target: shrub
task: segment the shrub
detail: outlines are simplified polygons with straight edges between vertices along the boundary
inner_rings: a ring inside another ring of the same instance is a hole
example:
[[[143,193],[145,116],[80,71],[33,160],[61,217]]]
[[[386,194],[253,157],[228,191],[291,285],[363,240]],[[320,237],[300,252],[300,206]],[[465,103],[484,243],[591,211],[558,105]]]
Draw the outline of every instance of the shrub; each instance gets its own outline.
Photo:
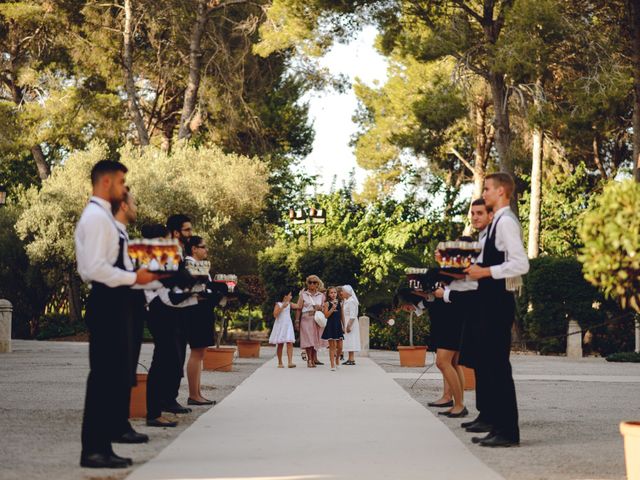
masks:
[[[370,326],[370,348],[375,349],[396,350],[398,345],[409,345],[409,315],[405,312],[393,312],[385,311],[376,319],[372,318]],[[414,345],[429,345],[430,321],[427,311],[422,316],[418,317],[414,315],[413,320]],[[393,326],[389,326],[387,322],[389,318],[394,318],[395,322]]]
[[[584,221],[580,231],[584,245],[580,259],[584,266],[584,275],[587,280],[598,287],[608,296],[618,299],[623,308],[629,307],[640,313],[640,184],[631,179],[620,182],[612,181],[606,185],[601,195],[597,197],[584,217]]]
[[[525,341],[542,353],[563,353],[566,349],[566,335],[569,319],[576,319],[584,331],[603,323],[608,319],[620,317],[622,313],[616,304],[606,301],[601,293],[584,279],[580,264],[575,258],[553,257],[541,257],[531,260],[529,274],[525,277],[523,290],[517,301],[518,314],[524,328]],[[631,337],[628,322],[620,321],[592,329],[592,349],[604,354],[624,348],[627,341],[624,335],[618,335],[619,331],[628,331],[627,336]]]
[[[610,355],[606,357],[606,360],[610,362],[627,362],[640,363],[640,353],[632,352],[621,352],[615,353]]]
[[[49,296],[49,290],[44,274],[39,267],[31,262],[26,253],[24,243],[18,238],[13,227],[19,212],[15,204],[0,208],[0,271],[0,297],[8,300],[13,304],[12,327],[12,337],[17,338],[31,338],[34,329],[38,318],[42,315]]]
[[[36,335],[36,339],[43,340],[74,335],[78,333],[86,331],[86,326],[83,322],[74,323],[70,320],[69,316],[65,314],[56,314],[50,313],[44,315],[39,322],[38,331]]]

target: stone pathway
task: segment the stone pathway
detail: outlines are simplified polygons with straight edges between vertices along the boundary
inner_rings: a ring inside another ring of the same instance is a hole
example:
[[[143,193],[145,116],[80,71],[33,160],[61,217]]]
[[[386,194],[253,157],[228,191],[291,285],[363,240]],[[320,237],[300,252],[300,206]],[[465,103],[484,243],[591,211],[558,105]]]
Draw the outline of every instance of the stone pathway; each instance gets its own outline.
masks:
[[[408,395],[393,379],[372,361],[366,358],[358,358],[358,366],[343,367],[334,373],[326,366],[310,370],[300,363],[296,369],[277,369],[275,359],[264,364],[221,403],[203,415],[155,458],[135,470],[128,478],[132,480],[235,479],[306,479],[407,479],[428,478],[442,480],[455,480],[471,478],[475,480],[498,480],[503,478],[478,460],[447,427]]]

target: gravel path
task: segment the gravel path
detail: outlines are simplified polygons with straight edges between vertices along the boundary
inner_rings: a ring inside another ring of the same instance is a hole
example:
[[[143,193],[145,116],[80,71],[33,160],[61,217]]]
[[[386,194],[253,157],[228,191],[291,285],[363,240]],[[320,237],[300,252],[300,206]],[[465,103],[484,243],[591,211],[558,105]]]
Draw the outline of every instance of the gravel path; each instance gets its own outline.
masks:
[[[80,431],[86,379],[88,371],[88,344],[79,342],[42,342],[13,340],[13,353],[0,355],[0,480],[45,480],[55,479],[74,480],[98,479],[121,480],[143,463],[154,457],[203,413],[209,407],[195,407],[192,413],[179,416],[180,423],[177,428],[162,429],[146,427],[143,420],[132,420],[135,430],[151,435],[150,443],[141,445],[113,445],[118,454],[133,458],[135,463],[132,468],[120,470],[92,470],[79,468],[80,442]],[[204,395],[219,402],[232,392],[238,385],[274,354],[274,348],[262,347],[260,359],[236,359],[233,372],[203,372],[202,382]],[[153,345],[144,344],[140,362],[149,367]],[[179,401],[186,405],[187,391],[185,378],[182,383]]]
[[[640,364],[609,363],[600,358],[587,358],[576,362],[562,357],[545,357],[533,355],[513,355],[512,359],[521,419],[521,447],[495,450],[480,447],[470,444],[470,435],[459,427],[461,420],[439,418],[464,442],[477,457],[508,480],[625,480],[623,440],[618,427],[620,421],[640,418]],[[371,352],[371,357],[392,376],[402,376],[395,379],[416,400],[432,412],[438,410],[427,407],[427,403],[438,398],[442,388],[442,379],[434,365],[416,382],[425,369],[400,368],[397,352]],[[474,406],[474,392],[466,392],[468,406]],[[428,353],[427,364],[433,363],[433,354]],[[476,416],[475,408],[470,408],[471,418]]]

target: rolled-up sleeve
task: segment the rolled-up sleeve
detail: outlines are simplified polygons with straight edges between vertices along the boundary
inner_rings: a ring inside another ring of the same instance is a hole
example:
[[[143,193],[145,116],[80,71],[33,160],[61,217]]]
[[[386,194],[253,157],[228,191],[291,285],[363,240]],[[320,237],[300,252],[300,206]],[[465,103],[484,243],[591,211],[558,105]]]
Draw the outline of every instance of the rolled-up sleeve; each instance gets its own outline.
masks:
[[[529,270],[529,262],[521,237],[520,227],[515,220],[507,216],[503,216],[497,225],[496,238],[496,246],[505,252],[505,260],[501,265],[490,266],[491,276],[495,279],[501,279],[517,277],[526,274]]]

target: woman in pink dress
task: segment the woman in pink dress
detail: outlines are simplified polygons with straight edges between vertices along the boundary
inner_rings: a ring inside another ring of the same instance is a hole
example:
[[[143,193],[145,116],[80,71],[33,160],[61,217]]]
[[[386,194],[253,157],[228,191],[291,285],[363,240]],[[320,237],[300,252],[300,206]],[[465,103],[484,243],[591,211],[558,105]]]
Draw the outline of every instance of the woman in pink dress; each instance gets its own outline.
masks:
[[[306,350],[307,358],[307,365],[310,369],[323,364],[317,360],[317,352],[319,348],[326,348],[328,342],[321,339],[322,329],[314,320],[315,311],[322,310],[325,300],[324,289],[324,285],[318,276],[314,275],[309,275],[306,280],[306,289],[301,290],[299,296],[297,304],[296,321],[296,326],[300,332],[300,345],[302,349]],[[301,312],[300,317],[298,312]]]

